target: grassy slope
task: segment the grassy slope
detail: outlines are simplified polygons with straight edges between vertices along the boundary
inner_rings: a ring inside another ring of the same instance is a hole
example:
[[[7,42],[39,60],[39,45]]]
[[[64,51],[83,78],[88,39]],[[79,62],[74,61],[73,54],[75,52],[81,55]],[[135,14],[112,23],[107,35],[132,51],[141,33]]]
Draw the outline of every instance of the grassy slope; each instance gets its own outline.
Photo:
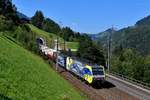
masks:
[[[79,43],[77,42],[67,42],[67,46],[72,49],[76,49],[77,50],[79,46]]]
[[[37,36],[40,37],[44,38],[48,44],[50,47],[51,45],[51,44],[54,40],[55,38],[56,40],[57,36],[55,34],[46,32],[30,24],[28,24],[28,25],[33,32],[36,33]],[[61,39],[60,37],[60,41],[63,41],[62,37]]]
[[[51,42],[54,38],[55,40],[57,36],[55,34],[46,32],[42,30],[41,30],[34,26],[30,24],[27,25],[31,28],[31,30],[37,34],[37,35],[42,37],[47,40],[47,43]],[[78,43],[76,42],[67,42],[67,47],[73,49],[78,49]],[[63,38],[59,38],[62,45],[64,42]]]
[[[32,30],[34,32],[42,36],[53,38],[56,38],[56,35],[52,33],[49,33],[39,29],[31,24],[28,24],[28,25]]]
[[[65,96],[65,95],[72,100],[79,100],[83,99],[71,86],[56,73],[39,57],[33,54],[9,40],[0,35],[0,100],[5,99],[11,98],[14,100],[22,99],[29,100],[37,100],[35,99],[42,100],[62,100]]]

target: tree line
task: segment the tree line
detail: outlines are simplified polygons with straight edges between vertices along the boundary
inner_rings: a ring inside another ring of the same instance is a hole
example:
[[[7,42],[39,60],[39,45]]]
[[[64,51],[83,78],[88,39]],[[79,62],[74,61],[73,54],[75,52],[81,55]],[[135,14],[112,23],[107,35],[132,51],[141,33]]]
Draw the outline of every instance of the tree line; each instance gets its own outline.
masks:
[[[26,24],[22,24],[17,13],[17,8],[13,5],[11,0],[0,0],[0,28],[1,34],[2,34],[7,37],[10,38],[14,38],[10,40],[16,39],[14,40],[19,41],[19,45],[20,45],[32,51],[36,52],[37,47],[35,42],[36,38],[36,36]]]
[[[130,48],[122,48],[122,46],[120,46],[114,50],[113,53],[111,61],[111,65],[110,70],[112,72],[118,73],[120,74],[128,77],[131,78],[138,80],[139,80],[146,83],[150,83],[150,55],[144,56],[142,56],[139,52],[134,49]]]
[[[35,15],[31,18],[31,23],[35,26],[47,32],[48,32],[58,35],[64,39],[64,40],[69,41],[78,41],[80,37],[80,33],[79,32],[75,32],[69,27],[65,27],[61,28],[56,22],[49,18],[45,18],[43,12],[41,11],[36,11]]]

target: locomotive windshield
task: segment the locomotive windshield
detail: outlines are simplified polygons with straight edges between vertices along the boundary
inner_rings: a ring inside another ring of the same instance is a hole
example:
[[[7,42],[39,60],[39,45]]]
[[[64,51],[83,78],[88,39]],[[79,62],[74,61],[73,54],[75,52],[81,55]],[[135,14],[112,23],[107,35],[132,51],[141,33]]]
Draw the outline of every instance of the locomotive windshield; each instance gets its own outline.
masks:
[[[97,68],[92,68],[93,75],[104,75],[104,73],[103,68],[99,67],[95,67]]]

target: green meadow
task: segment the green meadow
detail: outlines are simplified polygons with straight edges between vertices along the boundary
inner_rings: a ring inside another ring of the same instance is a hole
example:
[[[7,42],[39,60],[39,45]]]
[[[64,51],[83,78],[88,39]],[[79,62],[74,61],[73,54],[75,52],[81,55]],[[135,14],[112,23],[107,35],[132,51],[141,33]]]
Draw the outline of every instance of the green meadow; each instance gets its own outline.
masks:
[[[69,83],[60,76],[52,69],[51,70],[51,66],[46,63],[43,59],[21,47],[12,41],[2,35],[0,35],[0,100],[81,100],[85,99],[85,96],[81,96],[79,92],[74,89]]]

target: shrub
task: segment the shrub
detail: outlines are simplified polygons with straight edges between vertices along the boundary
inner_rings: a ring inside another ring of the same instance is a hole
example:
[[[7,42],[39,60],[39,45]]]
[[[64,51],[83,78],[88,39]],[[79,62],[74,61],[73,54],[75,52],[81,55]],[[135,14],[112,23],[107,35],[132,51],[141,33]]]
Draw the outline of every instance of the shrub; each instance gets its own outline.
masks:
[[[4,16],[0,15],[0,31],[2,31],[11,30],[13,27],[13,22],[10,20],[6,20],[6,18]]]

